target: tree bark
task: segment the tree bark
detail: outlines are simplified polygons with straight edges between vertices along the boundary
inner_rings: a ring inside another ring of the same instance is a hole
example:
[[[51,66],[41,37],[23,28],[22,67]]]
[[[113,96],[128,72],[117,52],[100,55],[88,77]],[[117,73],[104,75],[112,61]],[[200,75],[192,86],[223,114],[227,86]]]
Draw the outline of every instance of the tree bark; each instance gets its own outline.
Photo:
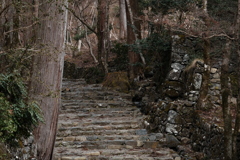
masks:
[[[126,9],[126,5],[125,0],[119,0],[120,12],[120,29],[119,34],[120,40],[126,40],[127,36],[127,20]]]
[[[203,55],[204,63],[204,70],[202,80],[201,90],[200,91],[198,100],[197,105],[199,109],[201,109],[205,107],[206,105],[207,107],[208,99],[208,93],[210,77],[210,72],[209,68],[210,64],[210,59],[209,55],[210,49],[210,42],[208,38],[207,40],[207,35],[205,35],[203,36],[204,46],[204,51]]]
[[[240,86],[240,72],[237,72],[238,76],[238,90],[237,99],[236,116],[235,125],[234,129],[233,138],[233,155],[232,159],[235,160],[239,159],[238,158],[237,151],[237,137],[239,133],[240,123]],[[238,0],[238,11],[237,16],[236,29],[235,27],[236,33],[236,38],[235,42],[237,47],[238,61],[238,71],[240,71],[240,47],[239,43],[240,29],[240,0]]]
[[[136,53],[130,50],[128,51],[129,65],[129,75],[130,81],[132,81],[137,78],[143,73],[141,64],[142,62],[142,65],[145,65],[145,60],[140,50],[140,47],[137,41],[137,40],[141,38],[141,34],[140,32],[141,28],[140,25],[140,21],[134,20],[135,19],[133,18],[138,16],[138,1],[136,0],[130,0],[132,1],[126,0],[127,14],[127,20],[128,24],[127,29],[127,43],[130,44],[134,44],[136,41],[139,49],[139,53]]]
[[[38,102],[43,113],[45,119],[45,123],[41,124],[35,129],[34,134],[34,142],[37,151],[36,158],[40,160],[51,160],[54,147],[56,133],[57,127],[58,113],[60,105],[61,97],[61,84],[64,59],[64,49],[65,45],[66,29],[67,13],[65,8],[63,4],[67,5],[67,0],[61,0],[49,2],[45,2],[44,0],[40,0],[39,12],[39,16],[45,20],[42,20],[38,27],[37,34],[36,49],[41,50],[38,55],[35,55],[33,59],[33,70],[31,80],[29,93],[30,97]]]
[[[224,125],[224,152],[225,160],[232,160],[232,117],[230,107],[228,104],[228,100],[230,91],[228,83],[229,81],[229,71],[228,73],[229,67],[229,61],[231,53],[230,45],[230,41],[229,40],[226,44],[225,52],[223,56],[223,60],[221,68],[221,75],[220,80],[221,78],[222,102],[222,106]]]
[[[108,61],[109,43],[109,2],[111,1],[105,0],[98,0],[98,19],[97,28],[98,46],[98,61],[102,67],[105,73],[106,76],[108,72]]]

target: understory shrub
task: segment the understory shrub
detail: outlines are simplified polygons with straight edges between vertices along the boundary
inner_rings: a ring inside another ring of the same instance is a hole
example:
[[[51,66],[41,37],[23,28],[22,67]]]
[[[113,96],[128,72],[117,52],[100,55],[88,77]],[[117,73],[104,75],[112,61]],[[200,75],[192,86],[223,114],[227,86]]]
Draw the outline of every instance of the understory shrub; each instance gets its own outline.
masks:
[[[36,102],[30,102],[27,98],[27,93],[26,88],[19,74],[15,73],[9,74],[0,74],[0,142],[6,143],[10,145],[16,145],[18,141],[22,138],[26,138],[30,135],[33,130],[39,123],[39,122],[43,122],[43,117],[40,108]]]

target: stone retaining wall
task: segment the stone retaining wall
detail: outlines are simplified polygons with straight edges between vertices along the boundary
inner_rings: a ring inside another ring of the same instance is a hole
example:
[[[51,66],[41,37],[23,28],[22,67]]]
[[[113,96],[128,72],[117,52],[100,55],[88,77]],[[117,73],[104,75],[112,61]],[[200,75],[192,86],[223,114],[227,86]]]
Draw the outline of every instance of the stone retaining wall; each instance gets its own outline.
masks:
[[[162,95],[158,102],[150,103],[142,109],[149,115],[147,120],[150,124],[147,129],[156,132],[164,133],[167,135],[171,135],[175,137],[175,145],[170,144],[184,157],[185,151],[187,150],[185,146],[191,145],[191,148],[196,152],[201,152],[205,153],[199,157],[202,158],[218,160],[223,159],[224,144],[223,135],[223,129],[212,122],[208,122],[201,117],[196,109],[196,104],[199,94],[202,81],[202,75],[205,69],[209,69],[210,75],[210,80],[208,98],[208,106],[205,108],[221,108],[221,96],[220,89],[221,91],[220,78],[220,65],[216,64],[212,65],[214,67],[206,66],[201,59],[197,59],[190,64],[189,51],[189,44],[191,47],[192,41],[188,39],[188,46],[185,39],[183,43],[178,43],[182,38],[179,36],[174,36],[173,38],[172,61],[171,70],[166,81],[162,84],[161,91]]]

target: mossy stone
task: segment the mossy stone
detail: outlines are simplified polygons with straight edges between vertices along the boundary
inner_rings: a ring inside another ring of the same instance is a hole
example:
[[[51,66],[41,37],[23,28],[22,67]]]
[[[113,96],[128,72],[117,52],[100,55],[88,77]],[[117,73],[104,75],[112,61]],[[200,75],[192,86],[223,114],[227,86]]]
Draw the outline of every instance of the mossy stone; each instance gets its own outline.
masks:
[[[110,72],[112,73],[108,73],[103,83],[103,86],[107,88],[111,88],[118,91],[126,93],[128,93],[130,89],[130,85],[129,80],[127,74],[127,72]]]

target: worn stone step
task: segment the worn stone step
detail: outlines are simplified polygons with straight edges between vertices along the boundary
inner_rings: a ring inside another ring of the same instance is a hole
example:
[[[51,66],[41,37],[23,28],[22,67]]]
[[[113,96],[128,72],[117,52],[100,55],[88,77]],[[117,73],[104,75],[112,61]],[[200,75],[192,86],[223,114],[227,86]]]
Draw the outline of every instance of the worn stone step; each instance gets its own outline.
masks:
[[[78,103],[73,104],[67,103],[68,104],[64,103],[63,104],[61,107],[62,112],[63,111],[67,110],[71,110],[75,109],[79,111],[81,111],[82,108],[110,108],[108,109],[112,108],[117,107],[120,108],[121,106],[123,111],[125,108],[125,107],[129,108],[133,108],[132,104],[124,102],[111,102],[113,103],[109,102],[107,103],[105,102],[99,103],[88,101],[90,102],[81,102],[77,104]]]
[[[115,106],[117,107],[111,107],[109,106],[105,108],[100,108],[100,110],[98,106],[92,107],[83,107],[81,108],[77,105],[71,105],[71,104],[68,106],[66,106],[62,108],[66,110],[69,109],[76,109],[80,112],[90,112],[94,113],[103,112],[110,112],[114,113],[127,112],[137,112],[141,113],[139,109],[139,108],[131,106],[127,107],[121,107]]]
[[[121,117],[128,117],[134,119],[132,118],[136,118],[136,120],[138,120],[137,116],[143,116],[141,112],[137,110],[131,111],[124,110],[120,111],[103,110],[91,111],[85,111],[87,112],[81,111],[83,109],[75,109],[75,111],[73,112],[69,112],[72,110],[68,109],[70,110],[61,111],[59,115],[59,118],[60,120],[65,118],[66,119],[72,119],[77,120],[75,119],[90,118],[96,118],[98,121],[101,117],[101,119],[106,118],[106,121],[109,118],[113,117],[120,118],[119,120],[121,120]],[[138,117],[140,118],[142,117]],[[118,120],[117,118],[116,120]]]
[[[118,92],[111,90],[106,90],[100,86],[93,87],[91,86],[84,86],[78,85],[76,86],[70,86],[68,87],[70,88],[66,88],[69,86],[65,86],[66,87],[64,91],[63,89],[63,94],[65,95],[77,93],[83,93],[87,94],[92,95],[107,96],[110,97],[112,96],[114,98],[113,96],[118,97],[123,97],[121,98],[129,97],[132,95],[129,93]],[[95,87],[96,90],[93,93],[92,90],[94,90]]]
[[[83,111],[99,111],[103,110],[106,111],[110,111],[114,110],[116,111],[117,109],[122,111],[131,111],[138,110],[140,113],[139,109],[138,109],[130,104],[118,102],[112,103],[104,103],[86,102],[81,102],[83,103],[73,104],[69,104],[71,103],[65,104],[64,103],[61,107],[61,111],[71,110],[75,109],[80,112]],[[111,109],[112,107],[113,109]],[[116,109],[114,109],[115,107]]]
[[[79,122],[89,122],[100,121],[98,122],[106,121],[110,121],[114,122],[118,121],[121,122],[133,120],[134,121],[142,122],[141,120],[146,116],[141,114],[141,113],[136,112],[128,113],[122,113],[114,114],[110,112],[100,112],[95,114],[94,112],[92,113],[75,113],[77,114],[71,113],[63,113],[59,115],[59,122],[63,120],[66,122],[68,121]],[[138,117],[138,116],[142,116],[143,117]]]
[[[66,110],[61,109],[59,112],[60,115],[66,114],[77,113],[84,113],[82,110],[81,108],[77,108],[75,109],[64,109]],[[130,114],[135,115],[141,115],[141,113],[139,112],[133,113],[135,112],[131,113],[130,112],[125,115],[132,115]],[[95,113],[103,115],[104,113],[105,112],[100,110]],[[108,114],[116,114],[116,115],[119,113],[109,113],[111,112],[107,113]],[[90,114],[95,112],[85,112],[85,113],[89,113]],[[107,110],[106,112],[108,112]],[[124,111],[124,108],[123,109]]]
[[[66,90],[65,94],[66,93],[77,92],[81,92],[86,91],[90,92],[90,91],[94,93],[93,91],[99,91],[103,92],[104,91],[102,85],[100,84],[90,84],[82,85],[80,82],[79,84],[77,83],[73,84],[69,84],[71,85],[66,84],[68,85],[63,84],[63,93],[65,88]]]
[[[131,100],[132,98],[132,96],[128,94],[117,93],[113,94],[112,92],[105,92],[97,91],[99,90],[92,92],[94,91],[86,91],[82,90],[80,91],[64,92],[62,92],[62,99],[65,100],[70,100],[72,97],[74,100],[81,99],[87,99],[104,100]],[[65,90],[67,90],[66,88]],[[71,90],[70,88],[69,90]]]
[[[98,114],[105,115],[103,114],[110,115],[108,114],[119,115],[123,114],[130,115],[141,115],[142,113],[138,110],[137,109],[135,110],[130,111],[126,110],[124,109],[126,108],[122,108],[121,112],[120,110],[114,110],[116,111],[107,108],[105,109],[86,108],[80,108],[74,107],[72,108],[61,109],[60,113],[58,114],[62,115],[67,114],[71,114],[75,113],[78,114],[82,113],[83,114]]]
[[[120,99],[116,99],[118,98],[111,100],[96,100],[95,98],[91,99],[83,99],[82,97],[78,97],[78,99],[76,100],[62,100],[62,104],[63,106],[76,105],[81,105],[82,107],[82,104],[89,104],[87,103],[94,104],[98,104],[99,108],[100,107],[104,104],[108,104],[108,105],[112,104],[114,105],[118,105],[122,106],[120,105],[125,104],[132,105],[132,102],[127,100],[124,101]]]
[[[151,141],[159,141],[162,145],[162,143],[166,142],[166,138],[164,138],[162,134],[158,133],[157,134],[139,135],[130,135],[126,136],[118,135],[101,135],[97,136],[93,135],[87,136],[76,136],[58,137],[57,136],[56,141],[88,141],[92,141],[109,140],[130,140]]]
[[[126,125],[126,127],[130,126],[134,125],[132,126],[138,125],[138,126],[142,124],[138,122],[140,121],[135,120],[131,121],[132,120],[125,120],[121,121],[117,120],[118,121],[106,120],[100,120],[96,121],[93,119],[87,120],[89,121],[83,120],[79,120],[75,121],[67,120],[67,121],[63,119],[64,120],[59,120],[58,122],[58,126],[59,128],[64,127],[90,127],[95,125],[96,126],[113,126],[122,125]]]
[[[148,133],[145,131],[144,130],[146,129],[140,129],[138,130],[134,129],[130,129],[114,130],[88,130],[90,131],[79,130],[79,128],[74,128],[68,129],[64,128],[60,129],[62,128],[58,129],[57,136],[59,137],[74,136],[78,136],[87,135],[85,136],[94,135],[125,135],[125,136],[132,135],[143,135]],[[138,132],[142,130],[144,131],[140,132]]]
[[[108,140],[90,141],[78,141],[74,140],[76,141],[57,141],[55,145],[57,147],[59,147],[64,146],[68,148],[91,149],[125,149],[144,148],[148,148],[155,149],[161,147],[162,147],[162,143],[159,143],[164,141],[149,141],[131,140]]]
[[[156,160],[154,159],[162,160],[166,159],[164,160],[170,159],[168,160],[173,160],[177,157],[180,157],[172,150],[167,148],[153,149],[106,149],[90,150],[70,149],[64,150],[64,148],[57,148],[55,151],[55,159],[58,160],[64,160],[64,158],[75,159],[79,158],[94,159],[98,160],[103,158],[111,160],[117,158],[121,158],[126,159],[127,157],[130,158],[130,157],[135,159],[133,160]]]
[[[72,120],[77,120],[86,119],[86,120],[94,118],[97,120],[106,119],[106,120],[115,119],[116,121],[127,120],[131,119],[136,118],[136,120],[141,119],[136,117],[141,115],[141,113],[136,112],[132,112],[120,113],[114,114],[110,112],[104,113],[104,112],[96,114],[94,113],[87,113],[74,114],[74,112],[68,112],[70,113],[63,113],[59,115],[59,119]],[[76,110],[75,112],[76,113]]]
[[[97,125],[81,126],[74,127],[75,128],[73,129],[84,131],[99,130],[109,130],[113,129],[117,130],[122,129],[136,129],[141,128],[139,124],[120,124],[118,125],[107,125],[101,126]],[[60,127],[59,130],[65,129],[69,129],[74,128],[72,127]]]
[[[83,80],[63,80],[62,101],[62,105],[60,110],[57,135],[55,144],[54,155],[54,160],[153,160],[157,159],[168,160],[175,160],[174,158],[178,156],[174,151],[168,148],[163,148],[166,144],[166,139],[163,134],[159,133],[156,134],[152,133],[149,134],[146,129],[142,129],[144,119],[146,116],[141,113],[137,107],[133,107],[131,95],[114,91],[104,89],[101,84],[86,84]]]

